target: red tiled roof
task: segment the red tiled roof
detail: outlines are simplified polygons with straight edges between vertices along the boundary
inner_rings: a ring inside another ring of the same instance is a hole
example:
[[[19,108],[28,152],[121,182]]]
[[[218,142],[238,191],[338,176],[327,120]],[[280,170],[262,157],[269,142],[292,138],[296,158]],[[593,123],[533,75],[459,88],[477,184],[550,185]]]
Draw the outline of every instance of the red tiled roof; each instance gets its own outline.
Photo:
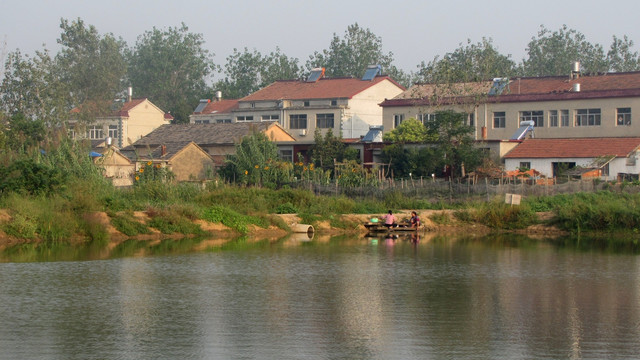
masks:
[[[238,108],[238,99],[225,99],[223,100],[209,102],[206,106],[202,111],[194,114],[201,114],[222,113],[230,113],[234,109]]]
[[[503,157],[508,158],[593,158],[601,156],[614,155],[617,157],[626,157],[633,151],[640,146],[640,138],[636,137],[630,137],[628,138],[579,138],[557,139],[526,139]]]
[[[612,73],[582,76],[576,79],[571,79],[567,76],[539,77],[511,78],[508,86],[500,96],[492,96],[482,99],[487,102],[514,102],[583,99],[617,97],[640,96],[640,72],[626,72],[624,73]],[[434,101],[429,95],[423,95],[422,89],[438,88],[433,83],[415,86],[394,98],[383,102],[380,106],[409,106],[428,105]],[[437,101],[442,104],[449,102],[454,103],[463,101],[466,94],[459,94],[455,97],[441,98]],[[580,92],[572,91],[574,84],[580,84]],[[479,87],[479,94],[485,94],[483,87]],[[440,88],[446,87],[451,85],[441,85]]]
[[[403,89],[405,88],[387,76],[377,76],[371,81],[364,81],[360,79],[352,78],[322,78],[315,82],[308,82],[301,80],[289,80],[277,81],[260,90],[241,99],[241,101],[292,100],[317,99],[350,98],[367,89],[383,81],[388,80]]]

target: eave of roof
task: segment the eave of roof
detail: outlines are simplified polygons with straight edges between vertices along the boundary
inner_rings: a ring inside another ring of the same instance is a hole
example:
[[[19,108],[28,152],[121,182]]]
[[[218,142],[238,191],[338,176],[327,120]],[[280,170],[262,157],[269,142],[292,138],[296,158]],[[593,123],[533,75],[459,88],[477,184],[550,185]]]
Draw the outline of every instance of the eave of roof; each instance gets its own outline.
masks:
[[[640,146],[640,138],[636,137],[629,137],[625,138],[574,138],[552,139],[526,139],[504,156],[504,158],[595,158],[601,156],[627,157]]]
[[[384,81],[389,81],[404,90],[406,89],[388,76],[376,76],[372,81],[364,81],[360,79],[352,78],[322,78],[315,82],[308,82],[301,80],[285,80],[277,81],[239,100],[241,102],[264,101],[291,100],[324,99],[344,98],[349,99],[363,91]]]

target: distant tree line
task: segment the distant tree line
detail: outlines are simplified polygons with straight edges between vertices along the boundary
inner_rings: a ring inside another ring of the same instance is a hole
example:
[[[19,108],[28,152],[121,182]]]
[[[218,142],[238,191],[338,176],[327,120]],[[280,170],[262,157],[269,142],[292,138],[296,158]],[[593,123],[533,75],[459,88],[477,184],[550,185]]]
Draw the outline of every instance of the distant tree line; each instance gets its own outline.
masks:
[[[415,71],[406,71],[395,67],[393,53],[383,51],[382,39],[369,29],[360,27],[357,23],[350,25],[342,35],[334,34],[327,48],[315,52],[303,63],[297,58],[287,56],[277,47],[267,55],[249,48],[235,49],[222,65],[215,63],[202,34],[192,33],[186,25],[162,29],[154,28],[140,35],[132,46],[113,34],[103,34],[79,18],[74,20],[61,19],[61,33],[57,41],[61,48],[55,55],[45,48],[32,54],[24,54],[18,49],[4,55],[3,77],[0,86],[0,121],[8,121],[18,114],[25,118],[53,124],[66,120],[71,109],[76,108],[80,119],[91,119],[110,110],[115,99],[124,99],[128,85],[133,87],[134,97],[147,97],[162,109],[170,112],[178,123],[185,122],[201,98],[211,98],[218,89],[228,98],[243,97],[279,79],[300,79],[312,68],[325,67],[327,76],[362,76],[368,64],[380,64],[384,72],[405,86],[418,82],[447,83],[472,81],[511,76],[539,76],[568,74],[574,61],[580,61],[584,72],[589,73],[632,71],[639,70],[639,56],[631,39],[614,35],[607,51],[603,45],[589,42],[581,32],[564,26],[555,31],[542,27],[526,46],[526,57],[519,62],[500,52],[489,37],[475,43],[468,40],[453,51],[418,64]]]

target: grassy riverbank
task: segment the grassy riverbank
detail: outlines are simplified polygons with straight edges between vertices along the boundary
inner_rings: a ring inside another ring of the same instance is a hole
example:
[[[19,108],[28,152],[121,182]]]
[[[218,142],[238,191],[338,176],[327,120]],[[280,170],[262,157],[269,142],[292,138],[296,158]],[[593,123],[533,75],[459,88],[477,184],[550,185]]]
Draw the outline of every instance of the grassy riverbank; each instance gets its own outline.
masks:
[[[165,184],[157,181],[140,184],[130,189],[117,189],[88,182],[75,182],[62,194],[30,196],[16,193],[6,194],[0,200],[0,246],[8,246],[15,243],[106,242],[122,239],[144,239],[175,236],[205,236],[213,232],[222,237],[263,232],[286,234],[293,222],[315,225],[320,231],[351,232],[361,230],[361,222],[370,216],[383,214],[388,210],[418,210],[428,230],[462,228],[466,231],[524,231],[528,229],[574,233],[615,233],[636,234],[640,228],[640,195],[606,192],[527,198],[518,206],[507,205],[500,196],[489,202],[433,203],[419,199],[405,197],[398,193],[388,192],[381,201],[353,199],[344,197],[318,196],[309,191],[289,189],[274,190],[254,187],[222,186],[210,186],[204,189],[194,184]]]

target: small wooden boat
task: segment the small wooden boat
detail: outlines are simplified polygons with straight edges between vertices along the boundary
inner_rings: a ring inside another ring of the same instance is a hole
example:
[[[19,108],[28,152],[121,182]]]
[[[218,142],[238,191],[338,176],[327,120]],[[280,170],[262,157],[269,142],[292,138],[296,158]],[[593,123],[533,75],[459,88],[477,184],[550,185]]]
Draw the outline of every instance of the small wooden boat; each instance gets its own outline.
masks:
[[[397,232],[416,232],[418,229],[410,226],[409,224],[398,224],[394,227],[388,228],[382,223],[376,222],[368,222],[364,224],[366,229],[370,232],[380,233]]]

